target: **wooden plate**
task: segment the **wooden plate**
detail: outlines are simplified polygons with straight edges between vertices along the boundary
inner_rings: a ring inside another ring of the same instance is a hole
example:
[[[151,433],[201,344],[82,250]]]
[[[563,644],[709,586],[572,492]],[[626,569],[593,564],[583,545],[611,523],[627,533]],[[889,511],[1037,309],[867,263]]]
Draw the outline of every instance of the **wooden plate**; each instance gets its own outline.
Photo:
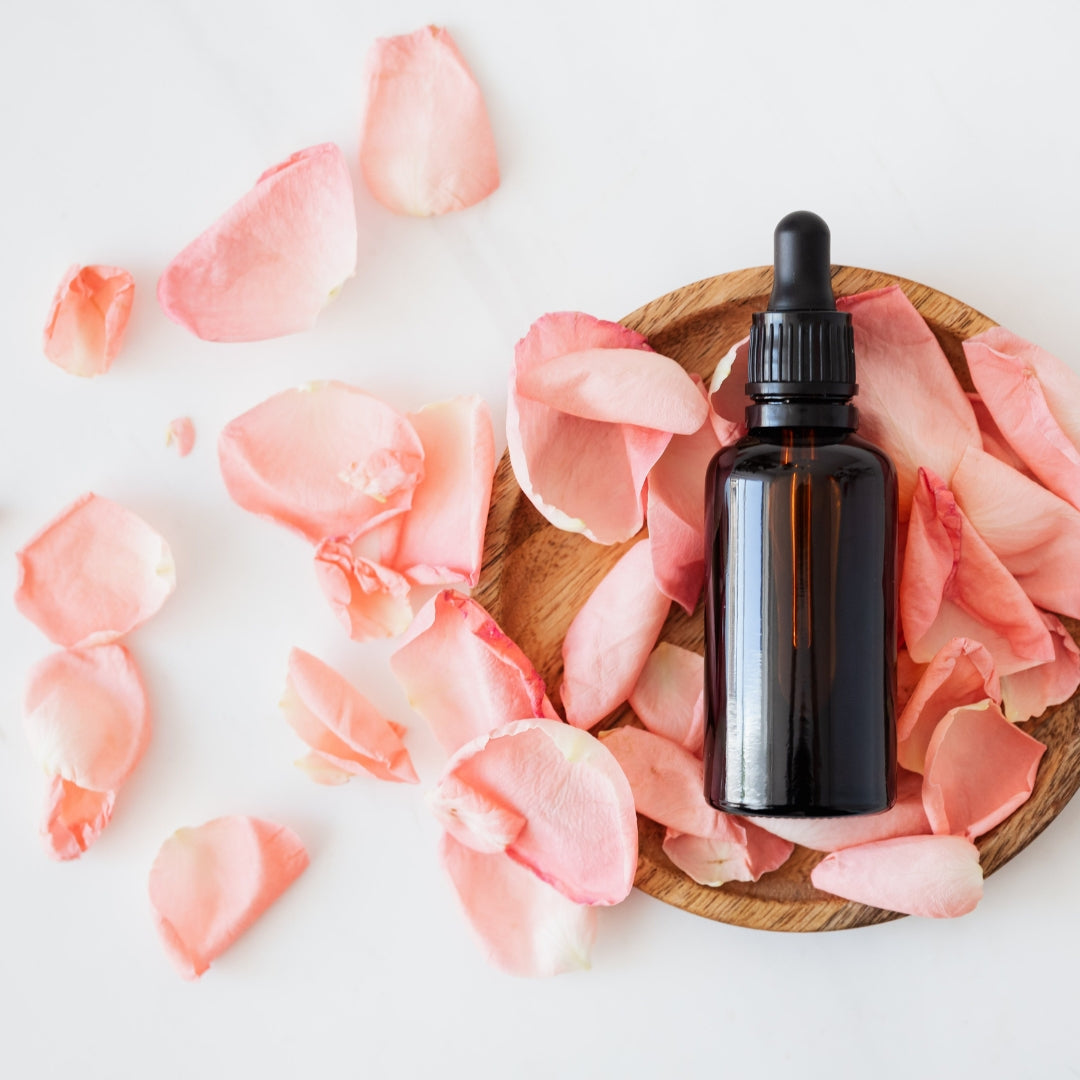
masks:
[[[474,595],[539,668],[556,708],[562,674],[561,643],[572,617],[627,546],[603,547],[552,527],[521,493],[505,453],[496,473],[482,576]],[[869,925],[901,917],[895,913],[838,899],[812,888],[808,874],[822,856],[799,846],[785,865],[754,883],[730,883],[716,890],[698,885],[669,863],[661,848],[663,828],[639,815],[640,851],[636,885],[648,894],[702,916],[751,928],[791,931],[833,930]],[[770,267],[728,273],[687,286],[651,302],[624,319],[624,324],[646,335],[652,347],[708,380],[718,360],[749,331],[752,311],[764,310],[773,279]],[[1049,824],[1080,786],[1080,693],[1066,704],[1048,712],[1024,728],[1047,745],[1032,798],[1006,821],[977,841],[985,874],[992,873],[1028,845]],[[849,267],[834,267],[833,284],[838,297],[897,282],[930,325],[966,388],[971,389],[960,341],[993,325],[993,321],[961,302],[918,283],[879,272]],[[703,653],[703,622],[701,605],[691,618],[674,604],[661,638]],[[625,704],[599,726],[608,728],[634,719]],[[1077,638],[1077,623],[1069,622],[1070,632]]]

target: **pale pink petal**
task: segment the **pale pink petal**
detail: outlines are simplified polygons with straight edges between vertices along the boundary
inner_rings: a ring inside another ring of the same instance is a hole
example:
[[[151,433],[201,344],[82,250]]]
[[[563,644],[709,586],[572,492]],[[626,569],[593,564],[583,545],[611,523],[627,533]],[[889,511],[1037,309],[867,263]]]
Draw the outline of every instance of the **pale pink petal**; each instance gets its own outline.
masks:
[[[353,640],[361,641],[399,635],[409,626],[413,614],[409,599],[410,583],[402,574],[367,558],[361,552],[367,534],[355,540],[327,539],[319,544],[314,555],[317,581],[339,621]]]
[[[622,901],[632,888],[637,862],[637,827],[633,799],[627,780],[612,754],[594,737],[557,720],[525,719],[509,723],[461,747],[448,763],[440,785],[453,784],[452,797],[459,801],[462,787],[472,788],[490,802],[525,819],[525,825],[505,848],[506,854],[577,903],[608,905]],[[490,847],[490,835],[486,826],[473,847]],[[458,820],[459,833],[466,823]]]
[[[294,764],[314,782],[324,786],[340,786],[348,782],[354,774],[351,770],[337,766],[328,758],[317,752],[313,751],[296,760]]]
[[[948,481],[967,446],[981,447],[981,439],[975,414],[935,336],[897,284],[883,289],[838,299],[837,308],[852,313],[859,391],[855,402],[860,416],[860,434],[887,451],[898,472],[901,522],[907,520],[920,466],[926,467]]]
[[[49,781],[40,831],[48,852],[54,859],[66,861],[77,858],[91,846],[107,825],[111,817],[115,800],[115,792],[109,791],[102,792],[85,790],[58,776],[52,776]]]
[[[900,587],[900,611],[905,640],[913,660],[927,663],[951,638],[969,637],[981,642],[990,652],[1000,676],[1053,660],[1054,645],[1042,618],[1023,590],[971,525],[942,481],[927,470],[919,469],[919,483],[913,499]]]
[[[647,730],[680,744],[697,756],[701,756],[704,737],[704,659],[699,653],[662,641],[649,657],[636,684],[628,697],[630,705]]]
[[[811,873],[812,884],[817,888],[845,899],[896,912],[933,918],[950,918],[970,913],[982,897],[983,883],[978,850],[970,841],[958,836],[916,836],[888,839],[844,849],[828,855]]]
[[[470,207],[492,193],[499,185],[499,170],[491,127],[481,90],[447,29],[429,25],[408,35],[375,40],[368,57],[368,97],[361,138],[360,166],[370,190],[378,201],[395,213],[420,216],[441,214]]]
[[[1001,681],[1004,713],[1010,722],[1017,723],[1039,716],[1049,707],[1068,701],[1080,685],[1080,651],[1066,627],[1055,616],[1040,612],[1051,634],[1055,648],[1055,657],[1053,661],[1005,676]]]
[[[1080,618],[1080,510],[992,456],[969,447],[953,476],[951,488],[961,509],[974,528],[1037,606]]]
[[[188,416],[174,418],[168,425],[166,437],[166,446],[176,446],[177,453],[181,457],[186,457],[194,447],[195,437],[195,430],[193,422]]]
[[[175,589],[175,568],[169,548],[162,536],[133,512],[108,499],[88,492],[67,507],[17,553],[18,573],[15,600],[18,610],[57,644],[70,648],[112,642],[150,618]]]
[[[293,648],[289,655],[287,680],[281,706],[287,722],[312,750],[338,769],[355,775],[365,772],[386,780],[416,783],[418,779],[408,752],[400,736],[389,723],[359,691],[333,668],[301,649]]]
[[[952,709],[991,698],[998,703],[1001,699],[1001,687],[992,657],[986,648],[977,641],[961,637],[946,643],[923,670],[916,686],[899,715],[897,722],[898,760],[904,767],[917,773],[923,773],[926,750],[935,729],[942,718]]]
[[[428,802],[434,815],[450,835],[469,848],[482,853],[502,852],[519,837],[527,823],[526,818],[521,814],[454,776],[447,776],[428,794]]]
[[[219,440],[220,468],[230,495],[239,506],[294,529],[316,543],[326,538],[353,536],[409,509],[415,488],[423,476],[423,446],[411,425],[400,413],[373,397],[341,382],[312,383],[277,394],[227,424]]]
[[[747,432],[745,421],[746,406],[750,403],[745,390],[748,379],[748,336],[733,345],[714,371],[709,387],[710,403],[710,421],[721,446],[729,446],[744,436]]]
[[[629,697],[657,640],[672,602],[657,589],[653,575],[650,541],[646,539],[634,544],[607,573],[571,622],[563,643],[564,676],[560,691],[567,720],[576,727],[591,728]]]
[[[482,564],[485,532],[495,466],[494,438],[489,408],[482,398],[461,396],[407,415],[424,449],[424,477],[414,493],[411,510],[402,516],[400,533],[391,564],[415,583],[428,585],[461,582],[476,585]]]
[[[596,908],[574,902],[503,853],[482,854],[444,833],[439,854],[488,961],[512,975],[542,977],[588,968],[596,930]]]
[[[68,269],[55,294],[43,337],[44,354],[49,360],[67,372],[81,376],[96,376],[108,371],[122,345],[134,297],[134,279],[128,271],[115,267],[96,265],[82,267],[76,264]]]
[[[173,259],[158,281],[158,299],[167,316],[203,339],[215,341],[254,341],[290,334],[310,328],[325,305],[356,270],[357,235],[353,189],[345,159],[337,145],[328,143],[306,148],[265,172],[249,192]]]
[[[970,391],[967,395],[975,413],[981,434],[983,450],[987,453],[1027,476],[1032,476],[1031,472],[1012,448],[998,427],[986,404],[979,394]]]
[[[927,748],[922,799],[934,833],[961,835],[972,841],[1004,820],[1030,797],[1039,763],[1046,747],[1008,721],[994,702],[989,700],[951,710],[938,724]]]
[[[896,676],[897,683],[895,703],[897,714],[901,713],[911,696],[926,666],[912,660],[910,654],[906,648],[901,648],[897,653]]]
[[[1000,326],[992,328],[962,343],[973,382],[1010,447],[1047,488],[1080,509],[1080,376],[1050,354]]]
[[[186,979],[196,978],[205,972],[213,961],[232,945],[308,866],[308,855],[302,843],[291,830],[267,821],[244,816],[222,817],[197,827],[179,829],[162,845],[149,874],[149,893],[157,928],[172,961]]]
[[[730,881],[752,882],[785,863],[793,851],[793,844],[769,833],[747,820],[724,815],[725,835],[715,833],[706,837],[699,837],[667,829],[662,844],[663,851],[674,865],[699,884],[709,887],[719,887]]]
[[[390,659],[391,669],[408,695],[411,706],[427,720],[440,743],[451,753],[471,740],[515,719],[530,717],[557,717],[545,693],[544,682],[530,661],[478,603],[452,590],[443,590],[420,610],[400,646]]]

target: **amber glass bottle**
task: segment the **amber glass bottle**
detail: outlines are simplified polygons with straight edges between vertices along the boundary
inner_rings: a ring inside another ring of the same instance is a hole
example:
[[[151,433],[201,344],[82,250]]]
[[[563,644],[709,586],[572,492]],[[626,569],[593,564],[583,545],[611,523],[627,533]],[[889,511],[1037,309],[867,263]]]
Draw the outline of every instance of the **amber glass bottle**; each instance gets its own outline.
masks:
[[[780,221],[775,234],[775,281],[767,312],[754,315],[749,358],[747,437],[715,455],[707,475],[706,688],[705,793],[712,806],[734,813],[785,816],[833,816],[880,812],[895,799],[896,475],[885,452],[857,436],[855,368],[850,315],[836,311],[830,280],[828,227],[817,215],[799,211]]]

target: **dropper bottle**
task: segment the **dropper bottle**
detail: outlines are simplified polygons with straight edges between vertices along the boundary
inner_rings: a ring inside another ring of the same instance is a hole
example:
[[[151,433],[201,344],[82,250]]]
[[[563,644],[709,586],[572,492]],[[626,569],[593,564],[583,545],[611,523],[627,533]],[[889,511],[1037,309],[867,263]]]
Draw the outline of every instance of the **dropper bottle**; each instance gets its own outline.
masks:
[[[895,468],[882,450],[858,436],[854,348],[850,314],[837,312],[831,284],[829,229],[819,216],[802,210],[783,218],[774,233],[774,283],[767,311],[754,314],[749,342],[747,436],[714,456],[706,480],[706,678],[705,796],[714,807],[731,813],[807,817],[873,813],[887,809],[895,799],[895,710],[897,488]]]

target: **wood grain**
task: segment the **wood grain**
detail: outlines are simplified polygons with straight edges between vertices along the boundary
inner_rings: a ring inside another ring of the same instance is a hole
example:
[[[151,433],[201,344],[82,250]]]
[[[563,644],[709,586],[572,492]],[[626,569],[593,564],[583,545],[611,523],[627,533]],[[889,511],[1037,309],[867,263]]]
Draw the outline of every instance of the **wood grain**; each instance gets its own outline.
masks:
[[[544,678],[556,708],[562,675],[561,644],[569,623],[596,585],[628,545],[604,547],[551,526],[521,493],[505,454],[496,473],[481,579],[474,595],[534,662]],[[896,913],[841,900],[812,888],[808,874],[823,856],[800,847],[783,867],[753,883],[730,883],[718,889],[701,887],[672,865],[661,850],[663,828],[639,815],[640,849],[636,885],[647,893],[698,915],[751,928],[785,931],[823,931],[863,926],[899,918]],[[646,304],[622,321],[645,335],[655,349],[707,379],[730,347],[749,332],[752,312],[764,309],[773,282],[770,266],[725,274],[691,284]],[[988,876],[1021,851],[1053,820],[1080,785],[1080,694],[1024,727],[1047,746],[1031,799],[1005,822],[978,840],[983,870]],[[931,327],[965,387],[971,388],[960,342],[992,325],[993,321],[959,301],[919,283],[875,271],[849,267],[833,267],[833,288],[839,297],[898,282]],[[703,619],[701,607],[690,618],[675,604],[661,638],[703,653]],[[605,720],[601,728],[636,721],[625,705]],[[1067,620],[1076,639],[1079,626]]]

